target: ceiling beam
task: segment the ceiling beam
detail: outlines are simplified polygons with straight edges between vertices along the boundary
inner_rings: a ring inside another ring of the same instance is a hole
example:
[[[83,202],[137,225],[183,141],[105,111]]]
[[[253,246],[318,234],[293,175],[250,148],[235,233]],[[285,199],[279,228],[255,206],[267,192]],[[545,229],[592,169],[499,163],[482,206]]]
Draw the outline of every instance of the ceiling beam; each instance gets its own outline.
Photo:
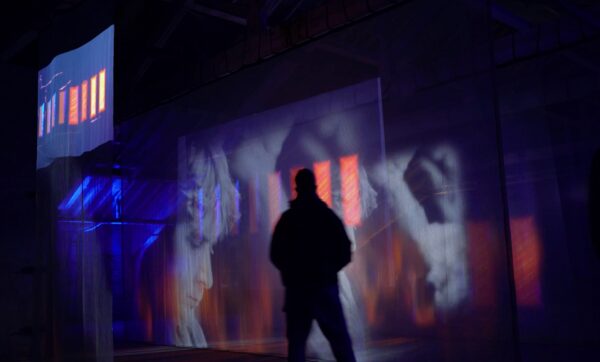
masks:
[[[231,14],[224,12],[223,11],[198,4],[194,4],[189,9],[195,12],[204,15],[217,18],[243,26],[247,26],[247,19]]]
[[[7,48],[2,54],[0,58],[3,62],[7,62],[18,54],[34,41],[35,41],[38,36],[38,31],[34,30],[30,30],[22,35],[9,46]]]
[[[581,20],[585,22],[589,25],[597,29],[600,28],[600,20],[589,12],[585,11],[575,4],[569,1],[565,0],[559,0],[560,5],[566,10],[573,15]]]
[[[502,23],[514,29],[522,32],[526,32],[531,30],[532,26],[527,20],[510,10],[494,1],[491,1],[491,12],[493,19]]]

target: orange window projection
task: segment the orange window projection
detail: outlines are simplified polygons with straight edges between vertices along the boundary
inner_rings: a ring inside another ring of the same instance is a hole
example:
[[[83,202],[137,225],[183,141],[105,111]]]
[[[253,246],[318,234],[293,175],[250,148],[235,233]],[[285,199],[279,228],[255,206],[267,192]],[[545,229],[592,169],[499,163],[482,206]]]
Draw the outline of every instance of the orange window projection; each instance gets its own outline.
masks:
[[[295,182],[295,178],[298,172],[298,171],[302,169],[302,167],[298,166],[290,169],[290,199],[294,200],[297,196],[296,186]]]
[[[268,175],[268,188],[269,192],[268,196],[269,204],[269,218],[271,229],[273,229],[280,215],[281,209],[280,207],[281,203],[281,179],[280,172],[275,172]]]
[[[81,85],[81,121],[85,121],[87,119],[88,105],[88,81],[84,80]]]
[[[355,154],[340,158],[340,168],[341,188],[343,215],[344,221],[347,226],[357,226],[361,224],[361,214],[360,193],[359,184],[360,186],[358,160],[358,156]]]
[[[46,104],[46,133],[48,134],[50,133],[52,124],[51,123],[51,101],[48,101]]]
[[[471,274],[471,278],[473,305],[477,307],[488,308],[493,307],[498,299],[498,290],[495,282],[496,278],[496,270],[494,266],[494,260],[498,257],[495,253],[495,245],[499,245],[498,236],[495,230],[495,226],[490,221],[469,221],[466,227],[469,243],[469,250],[468,255]]]
[[[332,205],[331,182],[331,162],[327,160],[327,161],[318,162],[314,163],[313,167],[317,185],[317,193],[320,199],[324,201],[331,209]]]
[[[64,124],[65,120],[65,103],[66,99],[65,95],[65,91],[64,90],[59,92],[59,104],[58,109],[59,107],[58,119],[58,123],[60,124]]]
[[[542,251],[539,234],[533,216],[526,216],[528,217],[511,218],[510,223],[512,241],[513,259],[513,268],[517,301],[517,305],[530,307],[542,305],[540,279]]]
[[[106,69],[102,69],[99,73],[99,81],[98,98],[99,96],[98,103],[98,113],[103,112],[105,109],[105,105],[106,77]]]
[[[79,121],[79,111],[78,107],[79,95],[79,86],[73,86],[69,88],[69,110],[68,125],[77,125]]]
[[[92,118],[96,116],[96,112],[97,96],[96,98],[97,90],[97,77],[95,74],[90,80],[90,118]]]

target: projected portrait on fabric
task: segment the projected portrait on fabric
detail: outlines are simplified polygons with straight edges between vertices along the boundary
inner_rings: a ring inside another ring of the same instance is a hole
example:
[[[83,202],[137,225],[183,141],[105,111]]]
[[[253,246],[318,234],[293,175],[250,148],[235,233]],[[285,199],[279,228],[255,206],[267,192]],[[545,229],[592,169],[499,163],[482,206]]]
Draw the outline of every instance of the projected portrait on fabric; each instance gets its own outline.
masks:
[[[442,143],[406,147],[386,157],[384,144],[378,81],[373,80],[250,116],[179,139],[178,154],[178,194],[180,199],[173,247],[168,268],[175,287],[171,316],[165,319],[169,332],[168,343],[185,346],[228,348],[259,352],[283,350],[282,344],[274,348],[268,341],[284,341],[283,289],[277,272],[268,259],[268,247],[273,226],[295,195],[293,180],[296,171],[304,167],[312,168],[317,178],[317,193],[342,219],[353,244],[354,261],[339,274],[341,299],[358,359],[367,360],[362,352],[374,341],[390,337],[390,325],[418,328],[435,325],[437,313],[450,313],[468,300],[470,287],[467,257],[468,242],[464,222],[464,201],[460,189],[460,155],[450,146]],[[315,324],[308,344],[311,354],[323,358],[332,357],[327,343]]]
[[[410,271],[413,281],[404,281],[404,284],[422,288],[421,292],[415,289],[412,293],[415,297],[420,296],[419,302],[429,299],[436,311],[450,311],[466,301],[469,291],[469,283],[467,253],[467,237],[465,228],[463,196],[459,188],[460,180],[460,170],[458,154],[450,145],[437,145],[417,148],[393,155],[388,158],[385,168],[378,168],[375,172],[381,176],[375,179],[381,181],[387,179],[380,186],[385,189],[397,228],[417,247],[419,257],[424,263],[425,272]]]

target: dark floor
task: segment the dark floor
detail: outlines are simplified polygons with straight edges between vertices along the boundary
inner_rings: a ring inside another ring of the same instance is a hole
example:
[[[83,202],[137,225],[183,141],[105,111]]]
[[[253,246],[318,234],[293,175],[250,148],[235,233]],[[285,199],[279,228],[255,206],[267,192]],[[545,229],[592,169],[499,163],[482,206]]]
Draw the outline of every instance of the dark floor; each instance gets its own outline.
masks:
[[[208,349],[202,349],[186,348],[166,346],[140,346],[138,347],[132,347],[117,349],[114,354],[114,361],[118,362],[133,361],[167,361],[171,362],[200,361],[226,361],[231,362],[235,361],[254,362],[267,362],[286,361],[284,357],[235,352],[220,351]]]
[[[418,342],[409,340],[393,340],[388,343],[378,345],[368,349],[357,351],[357,357],[358,361],[397,362],[436,362],[440,361],[451,362],[503,362],[519,360],[527,362],[600,361],[600,349],[595,344],[581,343],[566,345],[532,344],[520,344],[521,359],[516,358],[510,348],[506,349],[499,345],[492,346],[475,343],[471,344],[467,350],[461,351],[451,348],[452,353],[448,354],[448,349],[441,348],[437,343]],[[174,362],[199,361],[214,361],[271,362],[286,361],[285,357],[280,354],[262,354],[209,349],[201,349],[164,346],[142,345],[130,345],[126,346],[116,346],[114,353],[114,361],[121,362],[131,361]]]

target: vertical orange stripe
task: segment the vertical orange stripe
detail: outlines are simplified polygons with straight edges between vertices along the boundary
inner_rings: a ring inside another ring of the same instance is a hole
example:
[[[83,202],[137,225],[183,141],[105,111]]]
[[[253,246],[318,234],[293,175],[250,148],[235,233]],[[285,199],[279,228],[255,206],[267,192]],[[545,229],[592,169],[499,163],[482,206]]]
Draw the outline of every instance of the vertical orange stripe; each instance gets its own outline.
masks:
[[[290,199],[295,199],[297,196],[296,186],[295,181],[295,179],[297,172],[303,168],[299,166],[296,167],[292,167],[290,170]]]
[[[496,280],[496,270],[494,266],[494,261],[497,256],[494,252],[494,245],[498,244],[497,234],[491,222],[487,221],[469,221],[466,228],[469,241],[476,241],[469,243],[468,255],[471,274],[471,278],[473,306],[483,308],[489,308],[494,306],[497,300],[498,288],[494,281]]]
[[[340,168],[341,186],[342,202],[344,221],[348,226],[357,226],[361,224],[361,215],[359,170],[358,165],[358,156],[355,154],[340,158]]]
[[[105,110],[105,106],[106,78],[106,69],[102,69],[99,73],[99,88],[98,92],[99,97],[98,104],[98,113],[102,112]]]
[[[281,179],[280,172],[275,172],[268,175],[268,182],[269,214],[269,218],[271,229],[273,229],[280,215],[281,211],[280,204],[281,206]]]
[[[87,119],[87,115],[88,109],[87,111],[88,99],[88,81],[84,80],[81,85],[81,121],[85,121]]]
[[[542,303],[541,298],[540,269],[542,254],[539,234],[533,217],[531,216],[516,218],[510,218],[510,224],[512,241],[513,257],[513,266],[517,303],[520,306],[537,306]]]
[[[317,193],[320,199],[321,198],[331,209],[332,205],[331,182],[331,163],[328,159],[327,161],[318,162],[314,163],[313,167],[317,185]]]
[[[79,86],[71,86],[69,89],[69,112],[68,125],[77,125],[79,122],[79,111],[78,106],[79,106],[78,102],[79,98]]]
[[[65,91],[64,90],[59,92],[59,114],[58,123],[60,124],[64,124],[65,120],[65,103],[66,99],[65,95]]]
[[[92,118],[96,116],[97,92],[97,77],[95,74],[90,80],[90,118]]]

